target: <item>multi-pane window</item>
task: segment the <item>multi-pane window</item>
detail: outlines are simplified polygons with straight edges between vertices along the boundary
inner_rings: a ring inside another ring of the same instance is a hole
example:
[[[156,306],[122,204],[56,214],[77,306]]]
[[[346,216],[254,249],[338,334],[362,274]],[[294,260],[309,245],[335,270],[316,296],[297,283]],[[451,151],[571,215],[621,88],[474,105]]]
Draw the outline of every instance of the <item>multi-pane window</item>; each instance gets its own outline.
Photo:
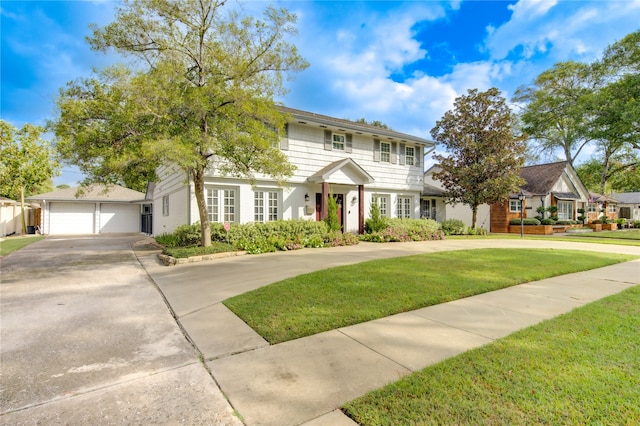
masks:
[[[224,210],[224,222],[228,222],[231,223],[235,222],[236,215],[235,202],[235,190],[224,190],[223,208]]]
[[[608,212],[611,213],[616,213],[616,205],[614,204],[608,204]]]
[[[344,150],[345,148],[345,135],[339,134],[333,134],[332,137],[332,144],[333,150]]]
[[[413,166],[415,163],[415,147],[406,147],[405,150],[405,161],[407,165]]]
[[[233,189],[225,189],[223,190],[211,188],[206,188],[206,198],[207,210],[210,222],[227,222],[232,223],[236,221],[236,191]]]
[[[521,212],[521,201],[516,199],[512,199],[511,198],[510,203],[509,211],[513,213],[517,213]]]
[[[219,222],[219,209],[218,194],[218,190],[208,188],[206,191],[206,202],[209,219],[210,222]]]
[[[411,218],[412,216],[411,201],[411,197],[398,197],[397,202],[397,218]]]
[[[593,213],[597,212],[597,205],[594,203],[589,203],[588,206],[588,212]]]
[[[167,195],[168,196],[163,196],[162,200],[163,216],[168,216],[169,214],[169,196]]]
[[[559,220],[569,220],[573,219],[573,202],[571,201],[558,201],[557,207],[558,207],[557,215]]]
[[[391,144],[386,142],[381,142],[380,145],[380,161],[389,163],[390,161],[391,148]]]
[[[377,195],[372,197],[372,204],[376,202],[377,202],[379,208],[379,212],[382,217],[388,217],[388,204],[387,197],[385,196],[377,196]]]
[[[256,191],[254,194],[254,221],[259,222],[274,221],[278,220],[278,211],[279,199],[278,192],[272,191]]]

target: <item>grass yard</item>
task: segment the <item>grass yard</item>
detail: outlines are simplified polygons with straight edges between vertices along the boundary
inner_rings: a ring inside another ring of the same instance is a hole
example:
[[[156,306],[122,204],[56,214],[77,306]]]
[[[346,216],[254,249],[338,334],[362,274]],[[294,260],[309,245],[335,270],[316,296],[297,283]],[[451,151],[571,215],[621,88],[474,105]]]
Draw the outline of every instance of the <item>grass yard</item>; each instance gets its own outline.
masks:
[[[579,234],[574,235],[581,238],[588,238],[617,239],[628,240],[635,240],[640,242],[640,229],[624,229],[626,230],[605,231]]]
[[[278,282],[226,300],[222,302],[271,344],[278,343],[354,324],[527,282],[604,266],[633,259],[633,256],[579,251],[531,249],[516,250],[502,249],[477,249],[436,253],[372,261],[314,272]]]
[[[0,256],[5,256],[26,246],[32,243],[36,242],[45,238],[44,236],[34,235],[28,236],[14,236],[5,238],[4,240],[0,242]]]
[[[590,304],[512,335],[427,368],[345,405],[342,409],[360,425],[420,425],[453,424],[461,425],[564,424],[640,425],[640,285]]]

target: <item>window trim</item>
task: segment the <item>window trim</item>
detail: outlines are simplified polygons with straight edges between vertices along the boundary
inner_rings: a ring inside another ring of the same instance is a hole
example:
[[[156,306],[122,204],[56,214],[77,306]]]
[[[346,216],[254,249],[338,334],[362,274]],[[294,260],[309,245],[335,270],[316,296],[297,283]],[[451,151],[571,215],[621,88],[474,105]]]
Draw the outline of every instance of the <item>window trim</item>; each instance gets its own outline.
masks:
[[[522,206],[523,202],[522,202],[518,199],[510,199],[509,202],[509,212],[512,213],[520,213],[522,210]],[[514,202],[516,206],[514,209]]]
[[[263,223],[280,220],[281,206],[280,208],[281,192],[276,190],[264,188],[254,190],[254,222]],[[258,205],[258,194],[261,194],[261,205]],[[261,214],[256,211],[258,208],[262,209]]]
[[[169,216],[169,211],[170,213],[169,206],[169,195],[165,195],[162,199],[162,212],[163,216]]]
[[[391,148],[391,144],[390,142],[380,141],[380,162],[389,163],[391,163],[391,155],[392,153]],[[387,147],[387,151],[384,150],[383,147]]]
[[[405,218],[409,219],[413,218],[412,205],[412,201],[413,197],[407,196],[397,196],[396,217],[399,218]]]
[[[332,131],[332,140],[331,138],[332,146],[332,150],[341,151],[345,151],[346,145],[346,134],[338,133],[333,133]],[[336,141],[336,137],[343,139],[340,141]]]
[[[205,186],[205,199],[208,215],[209,213],[210,222],[215,223],[238,223],[240,215],[239,208],[239,188],[235,187]],[[228,192],[232,192],[233,205],[228,205],[226,204],[229,197]],[[213,212],[213,205],[209,203],[210,199],[216,200],[216,208],[217,212]],[[215,191],[215,197],[209,197],[208,191]],[[217,218],[213,215],[217,215]]]
[[[559,220],[573,220],[574,201],[558,200],[557,205],[558,210],[557,211],[557,216]],[[568,207],[568,209],[561,207],[562,206]]]
[[[416,150],[414,146],[405,146],[405,156],[404,154],[405,160],[405,164],[409,166],[414,166],[415,164],[415,154]],[[409,150],[413,151],[411,155],[408,154]]]

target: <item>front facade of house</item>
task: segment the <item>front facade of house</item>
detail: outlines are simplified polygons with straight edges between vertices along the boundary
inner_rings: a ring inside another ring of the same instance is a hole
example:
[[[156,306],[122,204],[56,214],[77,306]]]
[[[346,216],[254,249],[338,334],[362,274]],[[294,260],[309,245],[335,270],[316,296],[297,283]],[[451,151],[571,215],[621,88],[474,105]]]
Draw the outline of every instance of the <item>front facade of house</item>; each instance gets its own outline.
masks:
[[[524,195],[522,217],[527,218],[533,218],[539,215],[538,208],[546,208],[556,205],[558,220],[576,220],[579,216],[578,209],[588,209],[589,193],[574,169],[567,161],[560,162],[523,167],[521,176],[526,182],[520,189]],[[509,202],[495,203],[491,206],[491,232],[509,232],[509,220],[521,218],[521,203],[519,199],[519,194],[510,194]],[[551,215],[545,212],[543,217],[547,218]]]
[[[629,192],[625,193],[613,193],[609,197],[617,201],[618,217],[636,221],[640,220],[640,192]]]
[[[285,136],[279,147],[297,169],[283,188],[267,177],[258,178],[253,187],[245,180],[212,174],[205,179],[205,195],[210,221],[224,223],[264,222],[285,219],[322,220],[327,214],[327,196],[335,196],[338,206],[338,216],[344,232],[362,232],[373,198],[377,199],[382,215],[387,217],[420,218],[420,198],[423,187],[423,156],[435,147],[435,142],[386,129],[312,113],[283,107],[283,111],[289,118]],[[179,225],[197,223],[199,218],[193,185],[184,173],[165,167],[158,169],[159,182],[155,184],[153,194],[153,228],[155,234],[171,233]]]

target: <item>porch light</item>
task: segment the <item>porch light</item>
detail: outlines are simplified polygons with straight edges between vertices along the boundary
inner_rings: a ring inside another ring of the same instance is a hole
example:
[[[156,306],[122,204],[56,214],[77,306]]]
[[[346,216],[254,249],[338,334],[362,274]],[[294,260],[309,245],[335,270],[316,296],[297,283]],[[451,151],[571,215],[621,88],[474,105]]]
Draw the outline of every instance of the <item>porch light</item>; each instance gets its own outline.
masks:
[[[304,199],[306,203],[307,202],[308,202],[310,198],[308,193],[305,193]]]

